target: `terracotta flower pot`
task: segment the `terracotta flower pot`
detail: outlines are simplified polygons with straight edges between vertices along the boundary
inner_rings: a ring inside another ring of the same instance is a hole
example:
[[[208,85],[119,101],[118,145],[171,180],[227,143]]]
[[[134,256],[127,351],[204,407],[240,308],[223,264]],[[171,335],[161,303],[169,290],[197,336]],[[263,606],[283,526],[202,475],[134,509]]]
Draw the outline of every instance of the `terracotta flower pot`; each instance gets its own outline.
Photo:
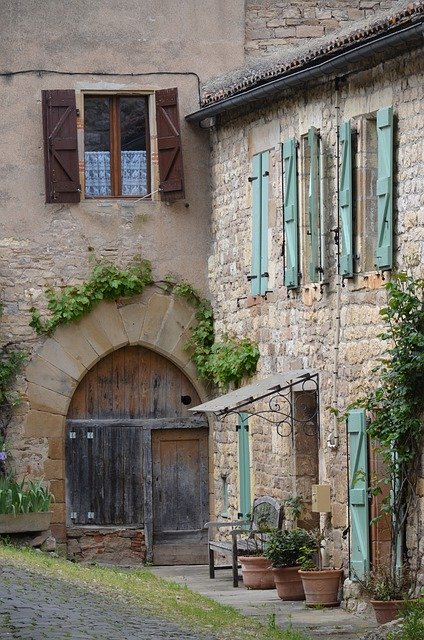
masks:
[[[388,600],[390,601],[373,600],[371,599],[370,601],[375,613],[376,619],[379,624],[384,624],[393,620],[400,616],[400,608],[404,601],[402,600]]]
[[[318,571],[306,571],[300,570],[299,573],[301,577],[305,594],[306,605],[308,607],[320,606],[329,607],[339,606],[340,602],[338,596],[340,581],[343,574],[343,569],[330,569]]]
[[[301,577],[299,574],[299,569],[298,565],[293,567],[282,567],[272,569],[273,574],[278,596],[283,600],[288,601],[297,601],[305,599],[305,595]]]
[[[271,562],[263,556],[240,556],[239,558],[241,565],[244,585],[249,589],[270,589],[275,588],[274,577],[271,567]]]

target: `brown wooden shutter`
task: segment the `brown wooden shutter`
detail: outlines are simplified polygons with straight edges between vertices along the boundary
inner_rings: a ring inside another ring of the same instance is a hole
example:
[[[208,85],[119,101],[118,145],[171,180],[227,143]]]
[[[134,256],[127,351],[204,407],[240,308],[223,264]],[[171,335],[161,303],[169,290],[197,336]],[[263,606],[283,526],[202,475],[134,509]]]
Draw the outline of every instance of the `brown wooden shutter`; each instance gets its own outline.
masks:
[[[156,92],[156,113],[158,144],[158,155],[161,199],[168,202],[172,202],[181,199],[185,198],[182,154],[178,105],[178,91],[176,87],[170,89],[160,90]]]
[[[80,188],[78,162],[75,90],[43,90],[42,95],[42,104],[44,139],[46,198],[46,203],[76,203],[80,201]]]

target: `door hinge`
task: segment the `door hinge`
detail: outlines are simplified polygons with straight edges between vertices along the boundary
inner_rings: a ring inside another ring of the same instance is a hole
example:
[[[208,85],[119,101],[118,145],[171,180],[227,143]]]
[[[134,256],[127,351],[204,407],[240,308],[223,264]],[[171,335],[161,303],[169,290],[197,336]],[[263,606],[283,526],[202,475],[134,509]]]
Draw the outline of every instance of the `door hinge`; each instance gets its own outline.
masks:
[[[94,519],[94,517],[95,513],[91,511],[87,512],[87,518],[90,519]]]
[[[72,511],[70,515],[71,520],[72,519],[76,519],[77,517],[77,513],[78,512]]]
[[[88,440],[89,439],[93,439],[94,437],[94,432],[87,432],[86,436]]]
[[[70,433],[69,431],[69,439],[76,439],[76,433],[75,431],[71,431]]]

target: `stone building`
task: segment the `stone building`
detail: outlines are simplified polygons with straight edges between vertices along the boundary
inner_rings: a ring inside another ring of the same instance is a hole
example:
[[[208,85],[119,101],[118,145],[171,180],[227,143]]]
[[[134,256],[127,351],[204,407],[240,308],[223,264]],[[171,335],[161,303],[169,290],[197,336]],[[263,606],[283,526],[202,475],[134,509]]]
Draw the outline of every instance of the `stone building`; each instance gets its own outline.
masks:
[[[67,3],[3,0],[0,9],[3,112],[1,150],[1,259],[2,341],[27,350],[30,359],[16,382],[23,399],[7,427],[10,459],[18,475],[45,476],[55,497],[51,532],[75,559],[121,562],[182,562],[205,559],[203,522],[216,514],[246,512],[252,496],[266,493],[282,499],[297,494],[309,502],[311,483],[332,485],[332,557],[338,565],[346,556],[346,438],[325,407],[342,408],[369,379],[374,360],[380,351],[378,309],[385,300],[381,284],[389,265],[375,269],[372,254],[376,231],[364,231],[367,210],[376,208],[371,192],[379,166],[376,149],[381,117],[394,122],[394,264],[418,269],[421,261],[422,185],[416,181],[422,123],[422,3],[386,2],[280,2],[269,0],[207,3],[191,0],[178,3],[128,0],[119,10],[111,0]],[[308,369],[319,372],[319,406],[309,382],[295,388],[297,418],[308,426],[281,438],[276,428],[258,419],[243,419],[238,433],[227,419],[211,428],[205,418],[191,415],[189,409],[211,398],[184,349],[194,318],[192,307],[164,291],[160,281],[169,273],[188,280],[212,299],[219,332],[257,339],[261,351],[257,379]],[[32,306],[47,316],[46,286],[58,290],[85,282],[98,258],[126,267],[135,256],[151,260],[156,283],[137,296],[100,304],[80,320],[38,337],[29,325]],[[348,121],[358,131],[355,164],[363,190],[352,235],[359,258],[352,263],[352,278],[337,272],[338,153],[337,126]],[[295,226],[283,233],[281,192],[283,181],[281,143],[288,140],[288,158],[298,149],[300,246],[297,252]],[[319,232],[310,239],[306,206],[312,181]],[[289,271],[304,274],[299,284],[285,279]],[[250,442],[250,458],[238,459],[238,439],[247,456]],[[252,206],[255,212],[252,256]],[[351,21],[364,20],[355,32]],[[201,85],[209,81],[201,103]]]
[[[201,109],[187,116],[187,121],[211,126],[212,220],[213,249],[209,261],[209,281],[218,330],[258,341],[261,352],[255,385],[202,406],[218,418],[214,425],[214,515],[246,512],[243,496],[247,484],[249,497],[269,494],[281,500],[301,495],[304,505],[302,519],[311,525],[320,516],[330,533],[326,550],[331,563],[362,574],[387,550],[388,539],[382,525],[368,526],[378,506],[374,503],[369,514],[365,484],[354,484],[357,468],[371,475],[379,463],[370,447],[370,469],[366,465],[365,411],[359,409],[349,414],[348,431],[336,416],[375,384],[373,369],[385,346],[378,336],[383,327],[379,312],[387,299],[384,286],[394,269],[423,276],[424,189],[420,177],[423,165],[423,40],[424,2],[392,3],[383,10],[331,35],[290,48],[217,79],[206,85]],[[407,543],[423,583],[422,531],[424,500],[421,496],[416,519],[410,525]],[[312,485],[330,486],[330,503],[312,512]],[[250,12],[263,10],[263,3],[249,4]],[[353,459],[362,460],[356,468]]]
[[[170,529],[201,529],[208,516],[208,445],[206,421],[190,418],[186,409],[206,396],[185,348],[194,309],[153,285],[139,297],[101,304],[79,322],[60,327],[51,335],[37,336],[29,325],[31,306],[47,313],[45,287],[61,288],[87,281],[95,258],[108,260],[124,268],[137,256],[151,260],[156,282],[170,272],[207,292],[207,268],[205,257],[209,250],[210,208],[207,132],[187,126],[183,117],[199,107],[199,83],[244,61],[244,4],[215,1],[212,13],[206,3],[180,2],[176,13],[174,3],[131,0],[118,8],[114,1],[36,2],[4,2],[0,7],[2,119],[1,162],[1,257],[2,341],[28,350],[30,359],[18,381],[23,400],[8,427],[9,456],[18,475],[45,476],[54,495],[52,531],[58,542],[69,542],[69,552],[76,558],[136,562],[152,556],[153,546]],[[176,505],[176,496],[153,494],[152,473],[163,475],[162,463],[167,459],[168,491],[177,488],[171,475],[178,472],[173,454],[197,462],[187,466],[187,503],[192,499],[199,513],[165,513],[159,504]],[[170,561],[187,559],[186,541],[172,541]],[[156,552],[156,561],[162,560],[166,543]]]

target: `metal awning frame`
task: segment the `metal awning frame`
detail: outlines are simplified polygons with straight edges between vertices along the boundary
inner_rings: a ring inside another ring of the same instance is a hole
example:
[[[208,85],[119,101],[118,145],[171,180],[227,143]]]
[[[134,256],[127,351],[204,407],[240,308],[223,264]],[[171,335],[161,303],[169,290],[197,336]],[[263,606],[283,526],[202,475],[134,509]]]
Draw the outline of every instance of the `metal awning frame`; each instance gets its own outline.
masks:
[[[246,415],[262,419],[272,425],[276,425],[277,433],[282,437],[288,437],[293,435],[295,425],[302,427],[306,436],[315,436],[319,431],[319,394],[318,373],[306,373],[302,376],[283,385],[278,384],[268,389],[266,393],[256,396],[251,396],[234,406],[225,408],[212,412],[218,420],[227,418],[228,416],[235,415],[242,419]],[[308,393],[315,395],[314,409],[301,418],[297,417],[296,407],[301,398],[294,397],[293,390]],[[252,408],[253,404],[259,403],[265,399],[268,405],[266,409]]]

